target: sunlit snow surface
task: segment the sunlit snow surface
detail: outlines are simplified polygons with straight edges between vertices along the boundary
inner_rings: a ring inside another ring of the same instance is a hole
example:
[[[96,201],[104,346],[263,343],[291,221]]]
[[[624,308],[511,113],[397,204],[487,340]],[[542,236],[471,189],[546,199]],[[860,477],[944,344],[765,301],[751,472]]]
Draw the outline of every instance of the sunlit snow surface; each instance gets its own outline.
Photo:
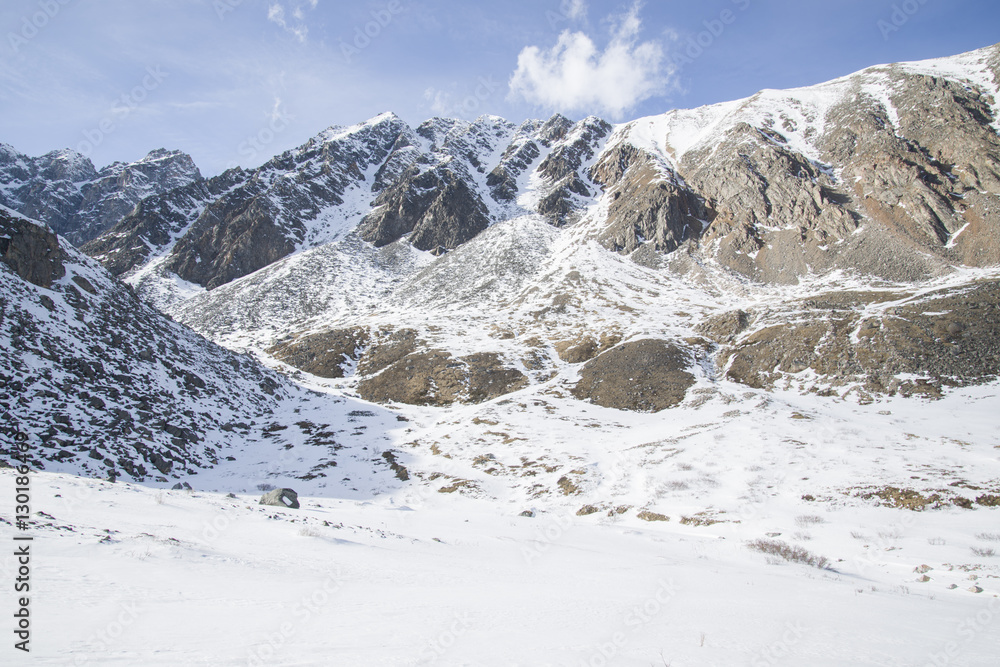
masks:
[[[285,476],[309,467],[308,452],[242,452],[238,462],[190,479],[195,492],[165,491],[46,473],[32,475],[33,507],[51,516],[36,516],[33,577],[34,651],[29,664],[214,665],[650,665],[722,665],[925,665],[954,642],[962,665],[994,665],[1000,652],[1000,557],[978,556],[972,549],[1000,548],[995,509],[898,511],[858,497],[858,489],[884,483],[947,487],[954,480],[978,486],[997,477],[996,386],[956,392],[940,402],[893,400],[869,406],[723,385],[722,392],[669,414],[641,415],[597,409],[545,393],[517,396],[518,405],[404,410],[405,423],[378,407],[342,426],[353,430],[334,480],[306,482]],[[751,552],[745,543],[769,535],[831,560],[827,571]],[[264,480],[297,488],[304,506],[299,511],[258,507],[256,484]],[[470,496],[442,493],[415,478],[432,471],[474,482],[481,490]],[[415,481],[401,482],[367,458],[396,447]],[[587,471],[580,495],[536,494],[538,484],[553,489],[570,468]],[[705,512],[722,523],[684,526],[679,520]],[[670,516],[670,522],[643,522],[635,516],[641,508]],[[470,455],[495,455],[488,465],[473,464]],[[585,503],[601,508],[587,517],[575,513]],[[12,493],[3,494],[3,516],[10,516]],[[496,422],[486,435],[474,420]],[[5,558],[5,580],[11,580],[14,562]],[[6,489],[14,486],[11,472],[2,472]],[[927,564],[926,581],[914,569]]]

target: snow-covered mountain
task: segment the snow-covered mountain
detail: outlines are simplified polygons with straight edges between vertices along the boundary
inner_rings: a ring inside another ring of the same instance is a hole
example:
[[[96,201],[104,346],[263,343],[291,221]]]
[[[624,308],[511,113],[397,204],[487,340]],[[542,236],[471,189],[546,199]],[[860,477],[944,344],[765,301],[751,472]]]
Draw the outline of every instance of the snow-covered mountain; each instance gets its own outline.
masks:
[[[19,153],[9,145],[0,144],[0,203],[30,218],[42,220],[77,246],[102,234],[127,214],[143,199],[201,181],[202,177],[190,156],[179,151],[153,150],[141,160],[131,163],[116,162],[97,171],[89,159],[71,150],[54,151],[35,159]]]
[[[136,287],[142,295],[214,340],[239,349],[268,350],[303,369],[304,355],[333,341],[359,341],[306,366],[311,373],[347,378],[366,398],[436,403],[469,399],[441,383],[478,384],[481,377],[505,377],[476,401],[534,383],[574,382],[579,365],[616,346],[654,338],[683,348],[686,363],[757,385],[791,380],[819,391],[910,392],[916,378],[935,387],[986,381],[995,376],[996,301],[988,285],[1000,260],[1000,136],[996,133],[1000,48],[992,47],[953,58],[875,67],[829,83],[791,91],[764,91],[748,99],[694,110],[679,110],[613,127],[599,119],[530,121],[517,127],[489,115],[473,123],[435,119],[413,130],[390,114],[350,128],[332,129],[250,173],[226,173],[191,196],[189,187],[145,202],[89,249]],[[977,301],[913,314],[913,330],[900,331],[893,309],[875,303],[924,303],[933,290],[950,305],[954,294],[974,293]],[[852,341],[866,336],[872,353],[856,357],[849,346],[816,353],[824,337]],[[774,334],[791,312],[807,326]],[[926,353],[913,355],[908,339],[935,341]],[[408,370],[402,384],[392,365]]]
[[[158,272],[209,288],[225,284],[290,255],[336,241],[353,231],[376,248],[402,240],[415,249],[439,254],[462,245],[491,226],[526,215],[538,215],[557,226],[583,222],[604,247],[622,253],[708,263],[759,282],[793,284],[803,277],[841,269],[890,280],[912,281],[940,275],[956,265],[985,266],[1000,262],[995,219],[989,204],[1000,188],[996,98],[1000,53],[995,46],[950,59],[875,67],[825,84],[791,91],[763,91],[748,99],[692,110],[679,110],[614,127],[594,117],[575,124],[560,116],[515,126],[489,115],[472,123],[434,118],[414,130],[390,113],[349,128],[332,128],[255,170],[229,172],[196,189],[189,188],[148,201],[87,250],[120,274],[137,273],[155,262]]]

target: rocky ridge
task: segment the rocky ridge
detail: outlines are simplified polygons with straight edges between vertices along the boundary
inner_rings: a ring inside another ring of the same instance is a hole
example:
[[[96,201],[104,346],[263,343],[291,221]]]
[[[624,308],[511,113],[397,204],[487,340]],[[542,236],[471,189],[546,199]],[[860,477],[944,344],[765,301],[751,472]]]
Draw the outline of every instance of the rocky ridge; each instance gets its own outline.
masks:
[[[117,162],[98,171],[89,159],[71,150],[54,151],[37,158],[26,157],[7,145],[0,145],[0,203],[30,218],[45,221],[57,234],[61,234],[76,245],[82,245],[107,231],[126,215],[141,201],[201,181],[202,177],[190,156],[179,151],[154,150],[137,162],[127,163]]]

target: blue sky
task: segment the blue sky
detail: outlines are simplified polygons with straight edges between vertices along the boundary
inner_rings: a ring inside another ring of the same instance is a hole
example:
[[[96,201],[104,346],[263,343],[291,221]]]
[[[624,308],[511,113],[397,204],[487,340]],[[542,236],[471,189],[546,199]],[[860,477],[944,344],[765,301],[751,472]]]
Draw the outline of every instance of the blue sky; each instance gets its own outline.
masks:
[[[561,112],[576,119],[590,114],[621,120],[744,97],[764,88],[788,88],[822,82],[876,64],[951,55],[1000,42],[1000,5],[993,0],[708,0],[701,2],[611,2],[596,0],[509,0],[505,2],[460,2],[456,0],[109,0],[4,0],[0,13],[0,140],[32,156],[65,147],[81,150],[99,167],[116,160],[137,160],[154,147],[178,148],[191,154],[207,176],[233,165],[254,166],[333,125],[349,125],[391,110],[413,125],[438,114],[472,119],[485,112],[517,121]]]

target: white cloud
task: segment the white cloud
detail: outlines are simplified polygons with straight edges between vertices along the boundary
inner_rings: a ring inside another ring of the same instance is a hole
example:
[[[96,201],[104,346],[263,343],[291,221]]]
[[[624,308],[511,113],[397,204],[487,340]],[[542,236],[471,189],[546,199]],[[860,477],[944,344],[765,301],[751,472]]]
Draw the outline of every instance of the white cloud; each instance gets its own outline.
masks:
[[[305,15],[303,10],[304,4],[300,2],[292,9],[293,22],[289,22],[286,18],[286,10],[284,5],[277,3],[268,5],[268,12],[267,17],[269,21],[274,23],[282,28],[294,36],[301,42],[305,43],[308,33],[308,28],[305,24]],[[318,0],[305,0],[311,10],[316,8]]]
[[[533,105],[567,112],[580,111],[595,111],[619,118],[630,108],[651,97],[666,91],[673,79],[674,68],[665,61],[663,47],[656,41],[637,43],[642,24],[639,15],[640,4],[635,4],[629,13],[621,17],[611,31],[611,40],[602,53],[590,37],[582,32],[562,31],[555,46],[546,50],[533,45],[525,48],[519,53],[517,68],[509,82],[512,98],[522,98]],[[578,4],[586,9],[582,0]]]

